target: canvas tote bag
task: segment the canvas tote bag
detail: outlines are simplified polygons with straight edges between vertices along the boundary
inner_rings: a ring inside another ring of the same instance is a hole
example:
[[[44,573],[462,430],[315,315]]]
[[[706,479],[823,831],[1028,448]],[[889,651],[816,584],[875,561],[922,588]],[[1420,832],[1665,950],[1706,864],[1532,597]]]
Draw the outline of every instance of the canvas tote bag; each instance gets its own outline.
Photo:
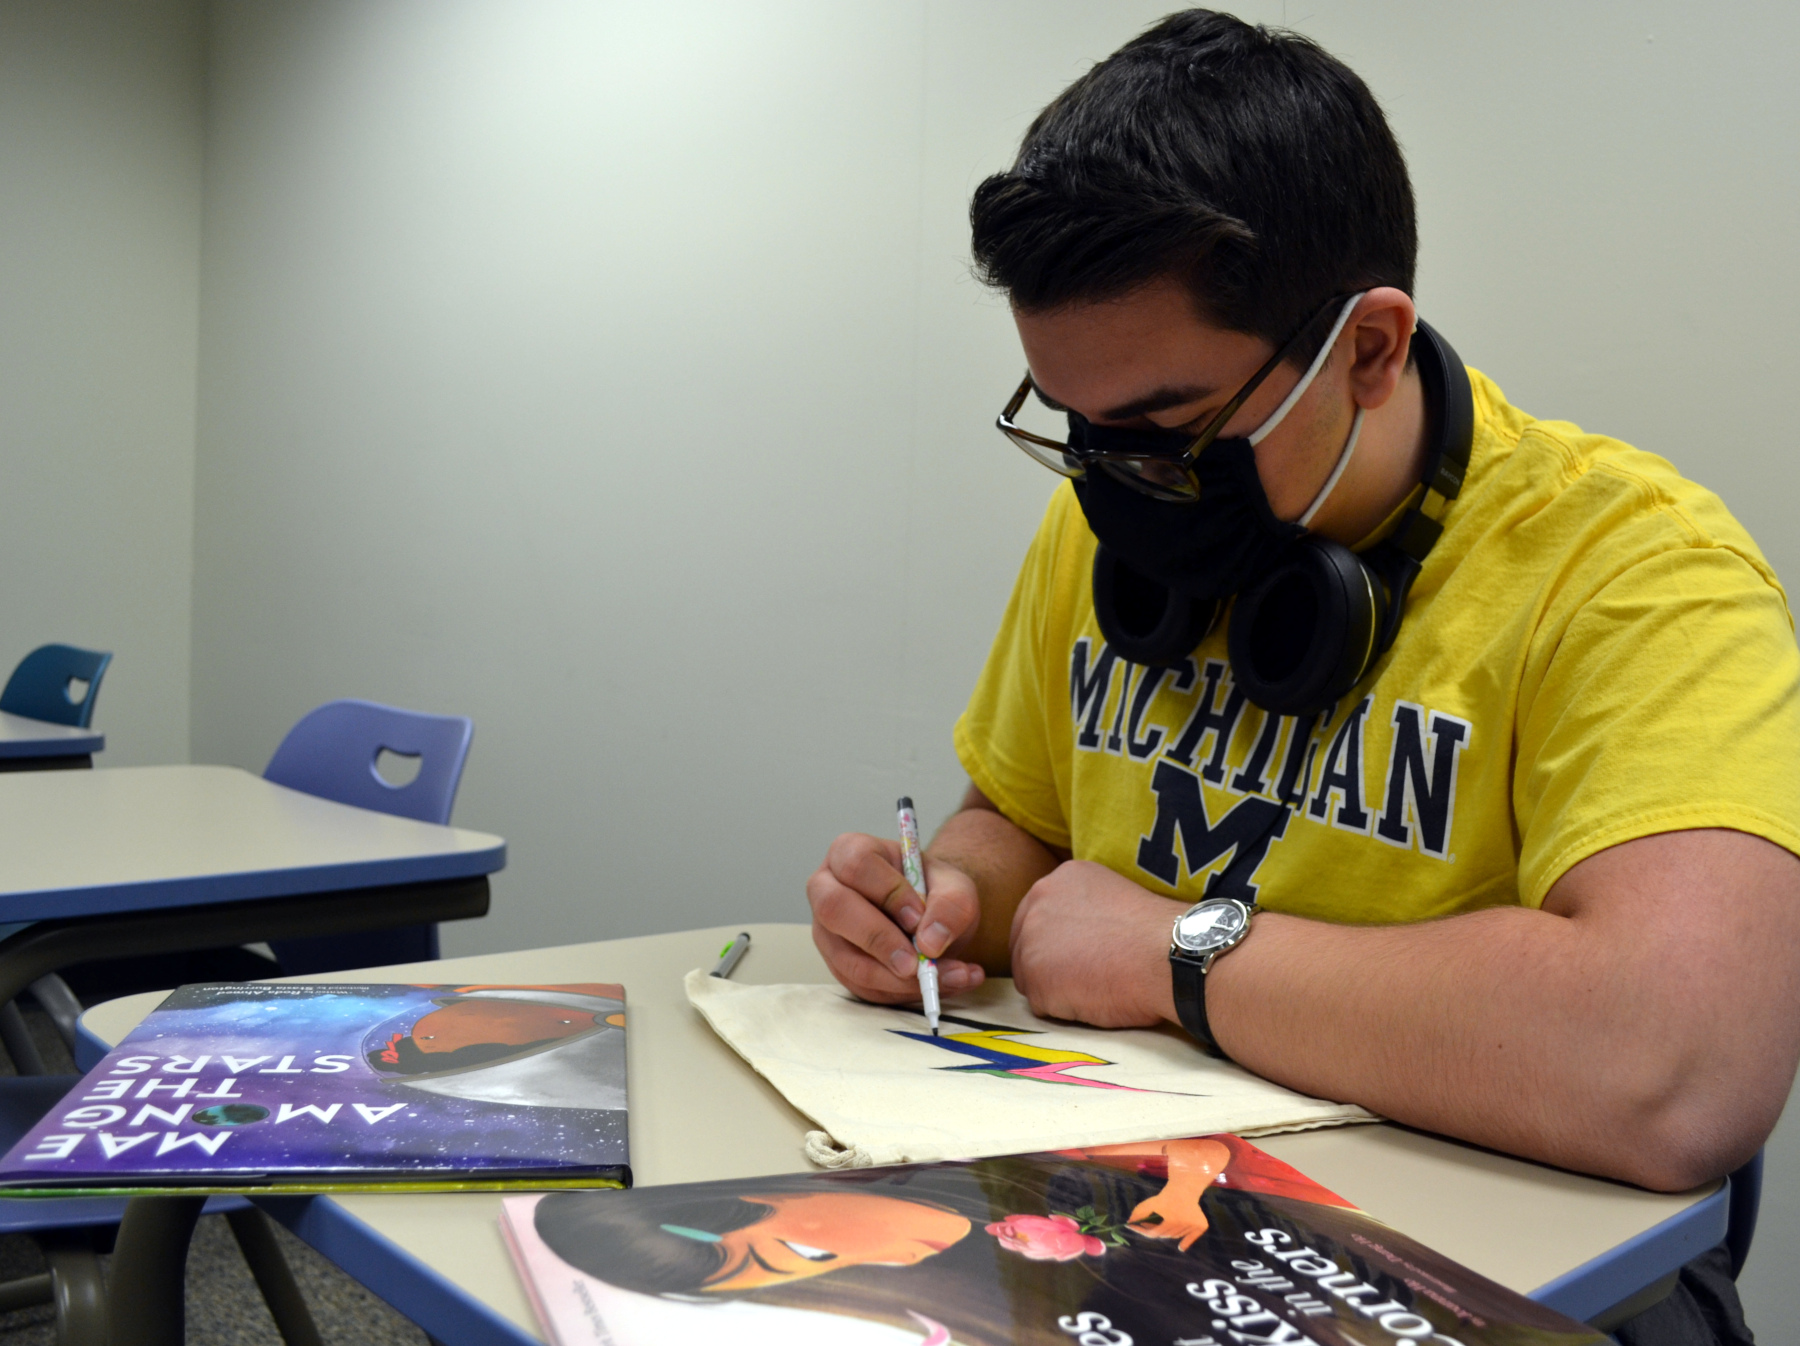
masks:
[[[945,1013],[935,1040],[918,1010],[858,1002],[838,985],[745,985],[694,971],[685,980],[688,998],[723,1039],[820,1129],[807,1134],[803,1152],[816,1165],[837,1168],[957,1159],[1229,1132],[1244,1136],[1379,1119],[1359,1106],[1310,1098],[1275,1085],[1228,1061],[1206,1056],[1179,1029],[1100,1030],[1038,1019],[1008,978],[992,978]]]

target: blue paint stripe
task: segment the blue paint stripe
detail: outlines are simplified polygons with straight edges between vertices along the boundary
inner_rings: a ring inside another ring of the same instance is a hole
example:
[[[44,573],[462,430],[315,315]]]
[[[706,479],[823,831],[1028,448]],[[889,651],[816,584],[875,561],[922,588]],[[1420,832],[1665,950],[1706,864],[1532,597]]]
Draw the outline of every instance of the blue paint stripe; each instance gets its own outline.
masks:
[[[1012,1053],[983,1044],[973,1044],[952,1039],[896,1030],[887,1030],[898,1035],[949,1051],[969,1056],[1007,1070],[1026,1068],[1048,1064],[1040,1060]],[[934,1069],[953,1071],[986,1070],[987,1066],[938,1067]],[[1112,1064],[1108,1062],[1074,1062],[1069,1064]]]

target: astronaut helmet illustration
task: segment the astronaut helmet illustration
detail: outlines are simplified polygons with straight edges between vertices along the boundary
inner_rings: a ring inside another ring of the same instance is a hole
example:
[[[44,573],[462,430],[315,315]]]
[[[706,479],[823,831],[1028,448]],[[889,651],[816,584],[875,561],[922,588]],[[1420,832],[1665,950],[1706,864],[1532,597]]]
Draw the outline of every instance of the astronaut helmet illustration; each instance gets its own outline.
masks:
[[[374,1027],[362,1042],[364,1060],[380,1075],[424,1092],[516,1107],[625,1108],[624,989],[611,984],[446,987],[422,1016],[417,1010]]]

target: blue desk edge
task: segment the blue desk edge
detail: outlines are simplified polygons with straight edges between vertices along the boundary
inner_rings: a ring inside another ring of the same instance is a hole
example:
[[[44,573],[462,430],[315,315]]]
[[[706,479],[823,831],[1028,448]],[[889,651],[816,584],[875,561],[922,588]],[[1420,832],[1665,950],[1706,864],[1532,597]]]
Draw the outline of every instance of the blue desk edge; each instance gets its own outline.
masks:
[[[0,759],[74,756],[95,754],[104,750],[105,740],[103,733],[90,732],[83,735],[41,740],[0,740]]]
[[[1538,1288],[1528,1297],[1583,1322],[1606,1310],[1712,1248],[1724,1239],[1728,1223],[1730,1183],[1727,1179],[1717,1191],[1627,1241]]]
[[[0,899],[0,922],[26,922],[76,916],[113,915],[152,909],[206,905],[211,903],[312,894],[491,875],[504,869],[507,861],[506,841],[495,837],[493,845],[477,849],[438,852],[401,858],[274,870],[208,875],[201,878],[161,879],[74,889],[53,889],[9,894]]]

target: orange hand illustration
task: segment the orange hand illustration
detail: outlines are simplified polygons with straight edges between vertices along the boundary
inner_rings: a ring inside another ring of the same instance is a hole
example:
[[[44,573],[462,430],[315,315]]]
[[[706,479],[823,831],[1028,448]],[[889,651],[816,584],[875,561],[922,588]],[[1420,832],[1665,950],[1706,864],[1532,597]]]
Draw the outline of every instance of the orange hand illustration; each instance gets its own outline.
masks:
[[[1196,1197],[1171,1187],[1135,1205],[1128,1223],[1137,1232],[1148,1237],[1180,1240],[1178,1250],[1184,1252],[1207,1231],[1209,1226]]]

